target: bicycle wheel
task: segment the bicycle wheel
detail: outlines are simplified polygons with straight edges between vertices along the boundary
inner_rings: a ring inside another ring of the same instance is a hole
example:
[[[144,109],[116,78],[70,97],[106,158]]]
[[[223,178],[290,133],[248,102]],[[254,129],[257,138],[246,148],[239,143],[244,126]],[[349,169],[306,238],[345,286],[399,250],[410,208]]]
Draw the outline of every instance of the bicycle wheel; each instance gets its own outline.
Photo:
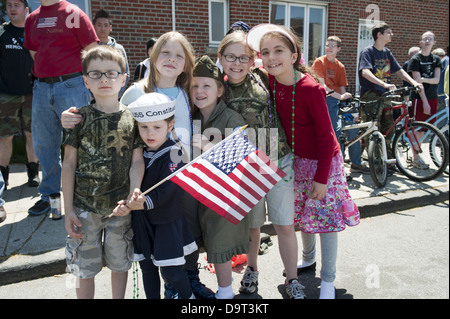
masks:
[[[443,152],[440,148],[442,147],[442,143],[441,145],[438,135],[434,135],[431,140],[431,142],[429,146],[430,147],[429,151],[434,164],[437,166],[440,166],[443,159],[441,155],[443,154]],[[447,143],[449,143],[449,128],[448,124],[446,125],[440,129],[440,131],[444,136],[446,139]],[[444,171],[444,173],[449,174],[449,169],[448,165],[447,165]]]
[[[444,136],[436,127],[429,123],[416,121],[410,124],[408,132],[404,126],[396,135],[394,139],[393,150],[395,156],[398,169],[406,176],[412,180],[420,182],[435,179],[443,173],[448,164],[449,154],[449,149],[448,144]],[[413,142],[415,145],[417,140],[421,146],[419,153],[415,152],[413,148]]]
[[[387,171],[388,173],[387,163],[383,161],[384,154],[382,141],[379,136],[372,136],[369,143],[368,154],[368,160],[370,172],[372,179],[377,187],[381,188],[385,186],[387,181]]]

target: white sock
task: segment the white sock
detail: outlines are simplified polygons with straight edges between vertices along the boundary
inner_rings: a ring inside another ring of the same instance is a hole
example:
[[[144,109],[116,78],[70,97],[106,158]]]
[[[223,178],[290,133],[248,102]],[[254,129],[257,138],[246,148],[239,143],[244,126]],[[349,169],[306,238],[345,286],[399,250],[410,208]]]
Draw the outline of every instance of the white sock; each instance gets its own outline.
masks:
[[[218,290],[216,294],[215,295],[216,299],[233,299],[235,295],[233,291],[232,284],[226,287],[222,287],[218,286]]]
[[[322,280],[321,282],[320,295],[319,299],[335,299],[335,291],[334,282],[327,282]]]

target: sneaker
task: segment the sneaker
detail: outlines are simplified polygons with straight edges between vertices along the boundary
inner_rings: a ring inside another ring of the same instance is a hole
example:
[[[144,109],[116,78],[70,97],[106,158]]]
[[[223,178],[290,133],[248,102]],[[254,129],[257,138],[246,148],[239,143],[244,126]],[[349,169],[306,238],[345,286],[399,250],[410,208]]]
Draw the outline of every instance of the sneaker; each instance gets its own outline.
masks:
[[[190,284],[193,293],[197,299],[213,299],[215,298],[215,294],[212,290],[208,288],[202,283],[201,282],[199,276],[199,271],[198,269],[190,270],[187,269],[186,271]]]
[[[429,165],[425,163],[421,157],[418,157],[418,158],[412,161],[411,164],[414,167],[419,169],[423,169],[424,170],[429,168]]]
[[[6,212],[3,206],[1,206],[0,209],[0,223],[1,223],[5,220],[7,215],[6,216]]]
[[[36,187],[39,186],[40,182],[39,175],[39,164],[34,162],[31,162],[27,164],[28,185],[28,186],[32,187]]]
[[[297,279],[290,279],[289,282],[285,284],[286,291],[290,299],[304,299],[307,297],[306,296],[302,290],[306,288],[300,284]]]
[[[240,283],[241,285],[239,289],[239,293],[250,294],[256,292],[258,284],[258,276],[259,272],[258,271],[254,271],[253,267],[249,266],[248,266],[245,271],[243,278]]]
[[[349,182],[353,180],[353,178],[350,173],[346,173],[346,181]]]
[[[28,213],[34,215],[41,215],[50,211],[50,203],[41,199],[41,200],[35,203],[35,205],[28,210]]]
[[[302,272],[310,270],[315,270],[316,268],[316,263],[315,261],[311,262],[307,262],[302,259],[302,260],[298,262],[297,267],[297,275],[300,275]],[[286,276],[286,272],[284,269],[282,274],[285,278]]]
[[[370,169],[366,166],[364,165],[358,166],[352,163],[350,169],[351,173],[370,173]]]

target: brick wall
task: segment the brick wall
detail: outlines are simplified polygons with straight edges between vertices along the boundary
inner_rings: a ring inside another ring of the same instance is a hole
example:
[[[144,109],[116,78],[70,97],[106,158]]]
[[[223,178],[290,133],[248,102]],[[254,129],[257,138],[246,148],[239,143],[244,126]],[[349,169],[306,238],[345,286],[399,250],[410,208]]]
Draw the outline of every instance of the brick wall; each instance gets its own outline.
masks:
[[[359,18],[365,19],[369,13],[365,13],[365,8],[371,4],[375,4],[379,7],[380,18],[392,26],[394,35],[393,42],[388,45],[401,65],[407,60],[407,52],[410,47],[418,44],[421,34],[427,30],[432,30],[436,35],[437,47],[447,48],[449,36],[449,2],[445,0],[387,0],[375,1],[353,0],[331,0],[322,2],[328,4],[328,26],[327,35],[337,35],[343,40],[343,48],[338,58],[346,65],[351,91],[354,87],[357,54]],[[111,35],[126,48],[129,59],[130,67],[133,72],[137,64],[146,57],[145,45],[149,37],[156,37],[165,32],[172,30],[172,0],[151,1],[137,0],[116,0],[110,1],[92,0],[92,15],[101,8],[109,11],[113,19],[113,31]],[[208,20],[208,0],[176,0],[176,29],[186,35],[193,45],[197,56],[216,51],[209,47]],[[269,0],[258,1],[230,0],[229,17],[230,24],[241,19],[251,26],[261,23],[269,23]]]

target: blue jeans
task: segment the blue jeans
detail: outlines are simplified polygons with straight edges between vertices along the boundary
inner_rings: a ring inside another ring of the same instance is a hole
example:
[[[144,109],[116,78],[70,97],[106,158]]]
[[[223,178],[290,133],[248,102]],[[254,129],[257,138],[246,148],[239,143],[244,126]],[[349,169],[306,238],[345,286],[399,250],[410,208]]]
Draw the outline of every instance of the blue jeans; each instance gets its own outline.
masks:
[[[361,158],[361,143],[362,142],[358,141],[357,142],[348,148],[349,152],[350,162],[357,166],[361,166],[362,165]],[[346,136],[348,141],[350,141],[356,137],[358,135],[359,129],[352,129],[350,130],[345,130],[344,132]],[[342,121],[344,126],[350,125],[354,124],[353,116],[350,114],[348,114],[348,117],[343,115]]]
[[[328,109],[329,114],[334,131],[338,141],[341,147],[341,151],[344,157],[344,146],[341,142],[342,136],[343,135],[342,128],[342,123],[340,118],[338,114],[339,110],[339,100],[331,96],[330,96],[326,98],[326,102]]]
[[[4,205],[5,201],[2,199],[2,195],[5,187],[5,183],[1,172],[0,173],[0,207]]]
[[[38,189],[44,201],[49,201],[49,195],[53,193],[59,193],[61,188],[61,149],[62,129],[60,117],[62,112],[72,106],[81,107],[89,104],[90,100],[89,90],[85,87],[82,75],[65,81],[49,84],[35,80],[33,90],[32,113],[32,134],[34,150],[39,161],[42,171],[42,179]]]

